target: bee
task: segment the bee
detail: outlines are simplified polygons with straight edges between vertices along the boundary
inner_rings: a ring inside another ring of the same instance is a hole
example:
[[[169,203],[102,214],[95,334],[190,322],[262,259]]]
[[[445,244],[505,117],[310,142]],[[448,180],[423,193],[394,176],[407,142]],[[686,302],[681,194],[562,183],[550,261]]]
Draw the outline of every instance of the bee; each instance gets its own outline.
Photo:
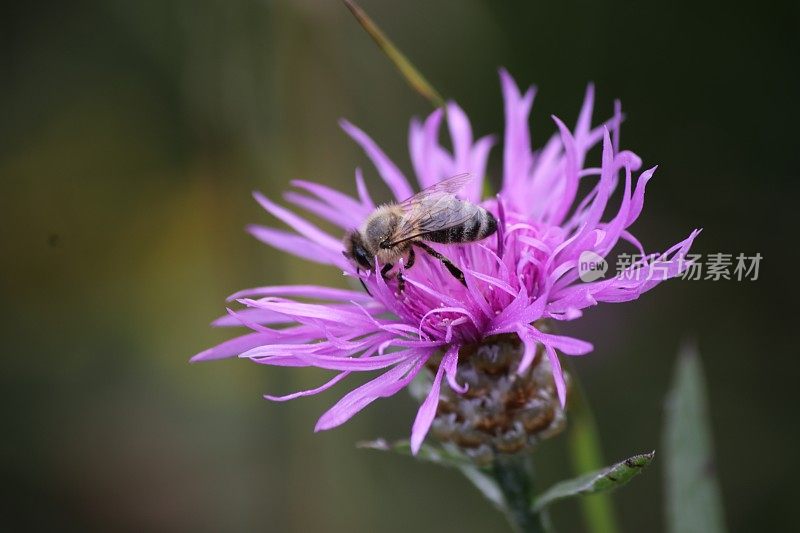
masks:
[[[385,280],[396,262],[403,258],[406,271],[413,266],[415,259],[415,248],[419,248],[441,262],[458,281],[466,285],[464,274],[448,259],[426,243],[457,244],[479,241],[493,235],[497,229],[497,220],[488,210],[460,199],[455,196],[471,179],[470,174],[461,174],[443,180],[399,203],[380,206],[367,217],[361,227],[350,232],[344,237],[344,256],[351,260],[359,272],[363,269],[369,271],[376,270],[375,257],[383,265],[380,271]],[[397,276],[399,293],[403,291],[404,285],[402,274],[398,271]]]

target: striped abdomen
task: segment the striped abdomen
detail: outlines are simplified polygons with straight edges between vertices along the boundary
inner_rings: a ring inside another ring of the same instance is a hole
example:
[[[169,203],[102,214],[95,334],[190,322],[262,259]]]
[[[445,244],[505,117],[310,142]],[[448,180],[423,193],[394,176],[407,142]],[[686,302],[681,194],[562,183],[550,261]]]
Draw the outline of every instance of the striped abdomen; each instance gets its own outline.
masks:
[[[494,216],[486,210],[476,206],[476,213],[469,219],[463,223],[449,228],[428,233],[420,237],[424,240],[443,244],[464,243],[478,241],[490,236],[496,232],[497,228],[497,222]]]

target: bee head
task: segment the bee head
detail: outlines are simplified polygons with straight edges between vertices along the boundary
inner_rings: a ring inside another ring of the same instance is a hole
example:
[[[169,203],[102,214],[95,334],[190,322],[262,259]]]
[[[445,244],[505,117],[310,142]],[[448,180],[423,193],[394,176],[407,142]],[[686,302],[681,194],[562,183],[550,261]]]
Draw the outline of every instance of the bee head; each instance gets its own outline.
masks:
[[[342,251],[343,255],[352,261],[357,266],[369,271],[374,269],[373,258],[366,248],[361,235],[358,231],[353,231],[346,236],[345,241],[345,250]]]

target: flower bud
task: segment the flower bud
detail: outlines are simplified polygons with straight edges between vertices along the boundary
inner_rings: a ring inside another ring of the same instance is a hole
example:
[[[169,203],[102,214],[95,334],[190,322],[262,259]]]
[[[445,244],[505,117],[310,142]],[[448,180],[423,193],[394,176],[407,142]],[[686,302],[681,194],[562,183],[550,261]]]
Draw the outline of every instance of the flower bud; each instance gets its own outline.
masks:
[[[523,344],[516,335],[509,334],[490,337],[477,344],[464,346],[460,353],[456,377],[457,383],[467,385],[466,393],[460,394],[448,387],[442,387],[437,413],[430,432],[440,442],[452,444],[479,464],[489,464],[497,454],[514,454],[530,448],[540,441],[559,433],[565,426],[565,414],[559,402],[548,359],[540,348],[528,370],[520,374],[518,370],[524,350]],[[439,361],[432,358],[429,364],[434,368],[438,367]]]

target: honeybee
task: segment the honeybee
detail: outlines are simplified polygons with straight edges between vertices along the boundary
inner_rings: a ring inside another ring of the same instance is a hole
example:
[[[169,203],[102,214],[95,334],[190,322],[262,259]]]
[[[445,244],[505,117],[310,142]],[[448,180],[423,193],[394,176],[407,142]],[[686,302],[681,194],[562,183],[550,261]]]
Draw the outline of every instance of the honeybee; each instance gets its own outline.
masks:
[[[487,238],[497,231],[497,222],[494,216],[484,208],[459,199],[455,196],[471,179],[470,174],[461,174],[443,180],[399,203],[380,206],[371,213],[359,228],[348,233],[344,239],[344,255],[353,262],[359,272],[363,269],[370,271],[375,269],[375,257],[382,264],[381,275],[385,278],[398,260],[404,258],[404,269],[411,269],[415,260],[415,246],[443,263],[448,270],[457,280],[466,285],[463,273],[448,259],[428,245],[425,241],[446,244],[458,244],[478,241]],[[403,291],[404,281],[399,271],[397,275],[399,293]]]

